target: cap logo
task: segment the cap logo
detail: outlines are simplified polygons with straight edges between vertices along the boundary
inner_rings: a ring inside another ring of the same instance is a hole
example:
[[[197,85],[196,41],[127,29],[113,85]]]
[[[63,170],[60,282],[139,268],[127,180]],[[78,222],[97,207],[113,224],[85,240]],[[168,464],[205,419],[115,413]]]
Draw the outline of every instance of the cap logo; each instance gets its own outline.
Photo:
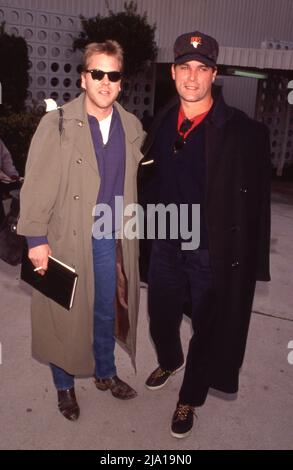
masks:
[[[201,46],[201,37],[199,36],[194,36],[196,37],[191,37],[191,39],[190,43],[192,44],[194,48],[197,48],[200,44]]]

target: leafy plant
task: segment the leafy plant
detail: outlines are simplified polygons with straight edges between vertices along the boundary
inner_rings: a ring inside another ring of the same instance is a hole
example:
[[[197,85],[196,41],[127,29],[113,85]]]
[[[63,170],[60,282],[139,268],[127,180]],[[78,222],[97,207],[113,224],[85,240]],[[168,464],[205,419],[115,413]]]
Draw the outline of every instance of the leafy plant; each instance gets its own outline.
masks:
[[[145,67],[155,60],[158,50],[154,39],[155,35],[156,25],[152,26],[148,24],[146,11],[142,16],[137,13],[137,5],[134,1],[124,2],[124,11],[115,13],[108,8],[108,16],[103,17],[99,14],[95,17],[87,19],[84,16],[80,15],[83,31],[80,32],[78,38],[74,39],[73,46],[74,49],[84,50],[85,46],[92,42],[103,42],[108,39],[116,40],[122,47],[124,51],[124,73],[125,77],[130,77],[145,69]]]
[[[0,72],[0,79],[2,90],[2,104],[0,105],[1,113],[18,112],[24,110],[29,82],[29,73],[28,75],[29,66],[28,51],[27,44],[24,38],[6,34],[5,31],[5,21],[0,26],[0,61],[1,65]]]
[[[0,116],[0,137],[8,148],[12,156],[15,165],[20,174],[23,175],[28,151],[31,139],[42,116],[40,113],[33,112],[31,113],[14,113],[7,116]]]

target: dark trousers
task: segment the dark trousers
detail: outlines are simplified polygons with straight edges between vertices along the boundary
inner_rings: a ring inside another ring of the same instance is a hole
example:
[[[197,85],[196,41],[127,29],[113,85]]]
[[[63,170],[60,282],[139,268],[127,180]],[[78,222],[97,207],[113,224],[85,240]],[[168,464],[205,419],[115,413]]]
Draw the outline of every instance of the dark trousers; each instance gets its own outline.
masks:
[[[193,335],[190,341],[189,346],[183,382],[179,394],[179,402],[196,406],[201,406],[205,401],[209,389],[208,364],[210,360],[212,330],[213,326],[213,308],[215,297],[208,250],[202,249],[188,251],[163,240],[156,240],[153,244],[149,275],[149,298],[150,332],[155,345],[159,364],[164,369],[173,370],[179,367],[184,360],[180,336],[180,327],[183,315],[183,307],[188,296],[191,300],[191,317],[193,329]]]

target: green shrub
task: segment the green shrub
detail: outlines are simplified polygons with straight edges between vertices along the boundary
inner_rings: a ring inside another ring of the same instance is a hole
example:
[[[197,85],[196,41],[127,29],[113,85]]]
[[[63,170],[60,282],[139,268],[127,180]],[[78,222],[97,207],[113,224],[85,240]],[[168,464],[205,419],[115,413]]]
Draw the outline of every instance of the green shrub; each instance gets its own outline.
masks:
[[[124,76],[128,78],[135,75],[140,72],[145,70],[148,65],[156,59],[158,51],[155,38],[156,23],[152,26],[148,24],[146,11],[143,15],[137,14],[137,6],[136,1],[124,2],[124,11],[115,13],[108,8],[108,16],[103,17],[99,14],[95,17],[88,19],[81,15],[80,16],[82,26],[82,30],[77,38],[74,39],[73,44],[74,50],[78,49],[83,51],[87,44],[93,42],[103,42],[108,39],[116,40],[122,47],[124,51]]]
[[[35,113],[23,113],[15,114],[17,113],[6,116],[0,116],[0,137],[8,148],[12,156],[15,165],[20,174],[23,175],[28,151],[31,139],[42,116],[41,114]]]
[[[1,65],[0,70],[0,80],[2,88],[2,106],[1,114],[7,114],[14,112],[18,113],[24,111],[25,107],[25,102],[27,95],[27,91],[29,83],[29,65],[28,50],[26,41],[23,37],[18,37],[5,33],[5,22],[0,23],[0,61]]]

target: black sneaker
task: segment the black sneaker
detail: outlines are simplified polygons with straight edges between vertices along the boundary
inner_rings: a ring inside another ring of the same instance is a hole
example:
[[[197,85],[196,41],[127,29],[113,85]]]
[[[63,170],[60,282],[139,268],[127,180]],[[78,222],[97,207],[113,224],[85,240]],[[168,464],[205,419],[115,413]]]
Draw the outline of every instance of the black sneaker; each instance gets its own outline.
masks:
[[[148,378],[145,383],[146,387],[151,390],[157,390],[161,388],[166,384],[170,377],[184,368],[185,364],[183,364],[178,368],[174,370],[170,370],[162,369],[160,366],[152,372]]]
[[[178,403],[175,411],[172,418],[171,429],[171,436],[178,438],[183,438],[188,436],[191,432],[193,426],[194,414],[194,407],[189,405],[185,405],[180,403]]]

